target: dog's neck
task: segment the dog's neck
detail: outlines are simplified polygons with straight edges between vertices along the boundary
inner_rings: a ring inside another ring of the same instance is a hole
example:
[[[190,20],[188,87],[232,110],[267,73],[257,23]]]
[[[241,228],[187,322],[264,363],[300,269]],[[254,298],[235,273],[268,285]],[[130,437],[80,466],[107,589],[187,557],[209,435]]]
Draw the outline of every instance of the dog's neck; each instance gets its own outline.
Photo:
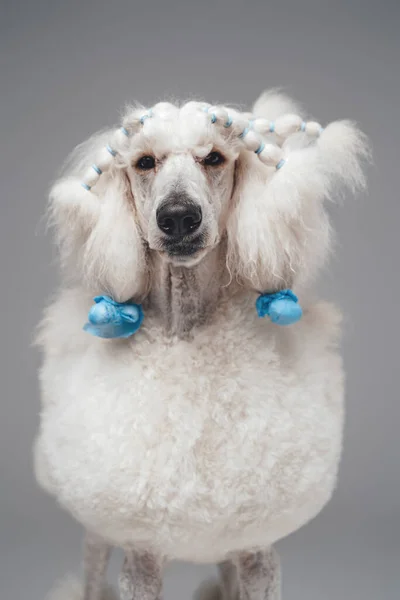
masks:
[[[153,266],[153,279],[151,291],[146,301],[146,305],[161,319],[167,333],[172,336],[187,338],[194,327],[207,323],[214,313],[221,296],[229,293],[226,284],[230,281],[226,266],[226,244],[223,240],[218,246],[208,253],[198,265],[192,267],[174,266],[155,254],[152,258]]]

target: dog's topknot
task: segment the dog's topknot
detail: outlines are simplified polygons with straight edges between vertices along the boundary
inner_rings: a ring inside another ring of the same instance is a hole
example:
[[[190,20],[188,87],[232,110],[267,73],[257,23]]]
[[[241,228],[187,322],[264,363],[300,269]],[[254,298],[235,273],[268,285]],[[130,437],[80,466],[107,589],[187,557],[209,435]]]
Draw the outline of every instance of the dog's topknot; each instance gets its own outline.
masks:
[[[255,153],[265,165],[279,170],[286,162],[282,145],[289,136],[297,132],[303,132],[308,135],[315,138],[321,135],[323,129],[321,125],[314,121],[306,122],[299,116],[295,114],[287,114],[279,117],[274,121],[263,118],[257,118],[248,113],[243,113],[221,106],[214,106],[199,102],[189,102],[184,108],[195,112],[203,111],[207,122],[217,127],[227,135],[236,137],[244,146],[248,150]],[[122,126],[115,131],[107,145],[102,149],[92,165],[86,173],[81,184],[89,192],[104,171],[108,170],[119,153],[124,150],[131,137],[138,133],[141,127],[144,127],[147,119],[157,118],[162,113],[166,113],[162,109],[167,103],[161,103],[145,111],[138,109],[129,112],[123,120]],[[168,108],[178,110],[173,105],[167,104]]]

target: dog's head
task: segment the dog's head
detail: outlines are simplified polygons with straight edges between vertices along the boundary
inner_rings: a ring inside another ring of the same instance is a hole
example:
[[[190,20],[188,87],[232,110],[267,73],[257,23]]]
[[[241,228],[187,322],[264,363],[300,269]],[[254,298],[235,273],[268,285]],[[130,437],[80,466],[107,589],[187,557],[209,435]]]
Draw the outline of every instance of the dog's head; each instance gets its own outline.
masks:
[[[126,183],[136,210],[140,231],[150,250],[160,253],[167,261],[189,267],[199,262],[219,241],[226,224],[230,201],[234,187],[235,163],[238,157],[238,149],[222,135],[220,128],[212,126],[209,116],[194,102],[180,108],[165,103],[156,105],[128,146],[123,157]],[[126,123],[130,122],[129,116]]]
[[[304,122],[294,114],[281,116],[294,105],[287,99],[278,95],[266,95],[256,104],[257,118],[229,109],[191,102],[179,108],[167,103],[157,104],[151,111],[128,109],[121,129],[94,136],[75,151],[66,175],[55,184],[51,193],[51,214],[58,233],[63,262],[69,274],[86,282],[94,293],[105,292],[120,300],[144,297],[151,285],[151,255],[159,255],[165,260],[188,268],[200,262],[223,238],[227,238],[227,267],[243,284],[261,291],[274,290],[302,283],[310,278],[324,259],[330,244],[330,229],[323,202],[341,182],[354,187],[363,183],[360,161],[367,154],[365,141],[357,129],[348,122],[332,123],[322,133],[319,124]]]

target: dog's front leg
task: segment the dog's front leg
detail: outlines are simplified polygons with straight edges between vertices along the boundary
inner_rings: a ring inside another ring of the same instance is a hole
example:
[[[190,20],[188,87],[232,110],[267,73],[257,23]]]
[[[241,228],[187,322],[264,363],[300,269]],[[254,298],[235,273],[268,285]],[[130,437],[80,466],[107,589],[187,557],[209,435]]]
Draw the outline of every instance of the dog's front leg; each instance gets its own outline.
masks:
[[[161,600],[162,578],[162,573],[164,560],[157,556],[149,552],[140,552],[131,550],[126,552],[123,569],[119,579],[120,600]]]
[[[253,553],[238,553],[234,559],[235,569],[222,566],[221,573],[225,589],[224,600],[280,600],[281,596],[280,581],[280,564],[278,555],[272,547],[270,549]]]
[[[218,565],[221,579],[221,592],[222,600],[239,600],[239,593],[238,570],[234,561],[230,560],[226,560]]]
[[[101,600],[105,581],[105,574],[111,549],[111,547],[100,538],[93,534],[87,532],[84,547],[84,565],[85,577],[84,600]]]

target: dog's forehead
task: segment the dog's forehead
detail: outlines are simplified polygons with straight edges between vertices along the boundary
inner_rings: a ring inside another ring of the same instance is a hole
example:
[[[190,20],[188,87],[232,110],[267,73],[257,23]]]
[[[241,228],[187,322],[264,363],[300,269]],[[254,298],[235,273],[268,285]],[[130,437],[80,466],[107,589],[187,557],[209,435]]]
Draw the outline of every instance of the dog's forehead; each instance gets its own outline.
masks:
[[[153,148],[155,152],[164,154],[194,151],[198,154],[207,154],[216,142],[224,143],[218,131],[211,126],[206,114],[197,103],[190,103],[180,108],[170,104],[164,103],[155,106],[152,110],[152,116],[144,122],[142,133],[145,142]]]

